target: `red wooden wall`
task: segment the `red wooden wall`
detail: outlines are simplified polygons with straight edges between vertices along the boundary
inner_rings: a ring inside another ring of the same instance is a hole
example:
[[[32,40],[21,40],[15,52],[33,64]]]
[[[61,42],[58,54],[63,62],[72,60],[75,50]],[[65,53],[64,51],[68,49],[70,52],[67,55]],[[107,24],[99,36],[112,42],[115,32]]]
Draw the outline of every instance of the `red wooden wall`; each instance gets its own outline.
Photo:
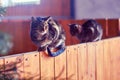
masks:
[[[30,20],[9,20],[5,21],[4,19],[4,21],[0,23],[0,30],[1,30],[10,34],[14,37],[13,38],[14,45],[10,53],[8,54],[14,54],[18,53],[25,52],[33,51],[37,49],[35,45],[31,42],[29,34],[30,28]],[[119,35],[119,19],[95,19],[102,25],[104,33],[103,34],[103,39],[108,38],[114,37]],[[79,42],[77,38],[70,35],[69,30],[68,24],[73,23],[77,23],[81,24],[85,21],[87,20],[59,20],[59,22],[63,27],[65,29],[66,35],[66,45],[69,45],[78,44]]]

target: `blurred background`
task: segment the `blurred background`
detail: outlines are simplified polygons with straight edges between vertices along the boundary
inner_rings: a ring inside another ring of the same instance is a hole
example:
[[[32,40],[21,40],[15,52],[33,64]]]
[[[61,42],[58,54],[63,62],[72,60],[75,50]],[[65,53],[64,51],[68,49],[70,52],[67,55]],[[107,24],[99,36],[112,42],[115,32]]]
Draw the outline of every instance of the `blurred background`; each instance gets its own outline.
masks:
[[[81,20],[86,19],[92,18],[97,19],[104,19],[102,21],[99,22],[106,24],[104,21],[105,18],[110,18],[115,19],[115,26],[117,23],[117,25],[119,24],[118,19],[120,16],[120,1],[118,0],[0,0],[0,31],[3,32],[7,33],[8,35],[12,37],[12,41],[13,47],[12,45],[11,50],[7,50],[9,51],[3,55],[9,55],[14,54],[27,52],[37,50],[36,46],[31,42],[29,35],[30,25],[31,17],[34,16],[34,17],[39,16],[43,17],[46,16],[51,16],[55,19],[59,21],[64,27],[67,32],[67,36],[69,36],[70,35],[68,31],[67,24],[68,24],[76,21],[70,21],[73,20]],[[66,41],[66,42],[67,45],[74,44],[70,42],[73,42],[78,43],[78,42],[75,38],[74,41]],[[118,28],[114,28],[117,30],[118,30]],[[78,23],[82,23],[81,21]],[[69,38],[67,37],[67,39],[71,39]],[[107,34],[109,33],[104,32]],[[107,21],[110,22],[112,21]],[[11,43],[11,38],[10,41]],[[106,27],[105,29],[107,29]],[[117,33],[119,33],[118,31]],[[3,56],[2,54],[1,56]],[[113,34],[112,35],[113,37]]]
[[[12,19],[21,18],[26,19],[30,17],[31,16],[49,16],[49,15],[62,19],[68,19],[70,18],[75,19],[92,18],[118,18],[120,15],[120,8],[119,10],[120,5],[120,1],[118,0],[96,0],[98,1],[94,0],[62,0],[58,1],[54,0],[0,0],[0,4],[4,7],[7,7],[7,10],[5,15],[6,17],[4,18]]]

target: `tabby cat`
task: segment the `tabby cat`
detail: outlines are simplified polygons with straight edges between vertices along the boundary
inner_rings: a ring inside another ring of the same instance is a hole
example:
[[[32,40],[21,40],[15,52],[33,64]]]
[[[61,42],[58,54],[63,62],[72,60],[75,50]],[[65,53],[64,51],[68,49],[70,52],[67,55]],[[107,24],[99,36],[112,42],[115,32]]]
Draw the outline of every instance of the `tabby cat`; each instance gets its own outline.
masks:
[[[91,42],[97,41],[102,39],[103,31],[103,30],[100,24],[94,20],[92,19],[91,19],[87,21],[81,25],[77,24],[70,24],[69,26],[70,30],[70,34],[73,36],[77,36],[77,38],[82,42],[80,43]]]
[[[48,16],[50,17],[43,17],[45,18],[37,17],[36,18],[32,17],[31,28],[30,34],[31,38],[31,39],[33,42],[34,43],[38,46],[38,51],[43,51],[47,50],[48,54],[53,57],[58,55],[62,53],[63,51],[64,53],[65,47],[65,38],[66,40],[65,35],[65,33],[63,29],[60,24],[57,24],[59,23],[51,18],[53,17]],[[51,51],[55,49],[57,49],[57,51],[53,52],[54,51]]]

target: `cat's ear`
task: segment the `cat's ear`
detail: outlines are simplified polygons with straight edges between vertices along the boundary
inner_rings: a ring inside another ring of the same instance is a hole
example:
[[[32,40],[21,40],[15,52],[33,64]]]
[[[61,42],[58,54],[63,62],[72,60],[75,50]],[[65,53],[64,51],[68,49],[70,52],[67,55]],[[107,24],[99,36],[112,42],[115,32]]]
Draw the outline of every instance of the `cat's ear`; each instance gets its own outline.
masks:
[[[52,18],[53,17],[49,16],[48,15],[47,20],[51,20]]]
[[[35,21],[35,18],[33,17],[30,18],[32,19],[30,20]]]
[[[47,22],[53,19],[51,18],[53,17],[49,16],[47,18],[46,16],[46,21],[44,22],[49,23]]]
[[[48,16],[47,19],[48,20],[52,19],[52,17],[50,16]]]

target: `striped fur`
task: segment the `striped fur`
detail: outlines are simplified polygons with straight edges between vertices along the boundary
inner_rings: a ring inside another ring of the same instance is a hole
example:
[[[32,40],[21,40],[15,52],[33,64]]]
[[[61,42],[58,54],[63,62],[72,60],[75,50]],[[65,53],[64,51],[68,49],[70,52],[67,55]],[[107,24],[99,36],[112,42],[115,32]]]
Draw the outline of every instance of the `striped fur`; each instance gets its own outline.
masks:
[[[31,29],[30,33],[31,39],[33,42],[34,43],[38,46],[38,51],[44,51],[48,50],[47,51],[50,56],[54,56],[53,57],[58,55],[62,53],[65,49],[65,33],[63,29],[60,24],[57,24],[59,23],[51,18],[53,17],[48,17],[42,18],[40,17],[34,18],[32,16]],[[50,51],[54,49],[57,49],[57,51],[55,52]]]

